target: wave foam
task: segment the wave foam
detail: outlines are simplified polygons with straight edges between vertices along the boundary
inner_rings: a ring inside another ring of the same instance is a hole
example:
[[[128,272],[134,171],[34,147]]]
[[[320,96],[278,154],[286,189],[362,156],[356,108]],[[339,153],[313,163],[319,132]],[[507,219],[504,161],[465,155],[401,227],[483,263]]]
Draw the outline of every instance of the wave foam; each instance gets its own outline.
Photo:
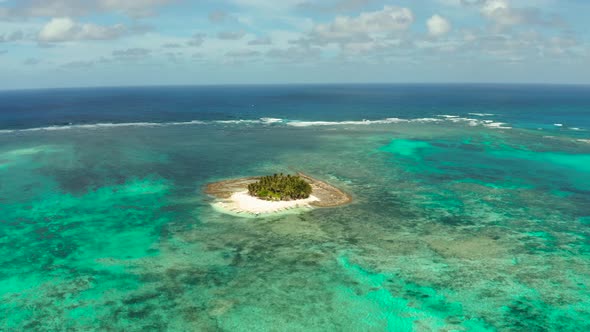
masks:
[[[245,120],[239,119],[241,120],[218,120],[212,121],[212,123],[223,124],[257,124],[262,122],[259,120]]]
[[[468,115],[478,116],[480,117],[489,116],[493,116],[496,114],[488,113],[468,113]]]
[[[252,119],[227,120],[217,120],[211,121],[212,123],[225,124],[267,124],[265,125],[283,123],[287,120],[285,120],[280,118],[262,117],[264,118],[256,119],[252,120]]]
[[[349,125],[361,125],[384,124],[410,122],[411,120],[396,118],[388,118],[380,120],[365,120],[365,119],[358,121],[298,121],[296,120],[285,123],[290,126],[298,127],[319,126],[326,126]]]
[[[45,131],[55,131],[77,129],[98,129],[105,128],[128,127],[151,127],[174,126],[185,125],[204,124],[206,123],[202,121],[194,120],[195,121],[179,122],[170,122],[160,123],[144,122],[122,123],[108,123],[86,124],[71,125],[55,126],[51,126],[32,128],[23,129],[5,130],[0,130],[0,133],[28,132]]]
[[[443,118],[448,121],[455,123],[465,123],[471,126],[482,126],[495,129],[512,129],[512,127],[506,126],[508,124],[501,122],[496,122],[492,120],[485,120],[462,117],[455,115],[437,115]],[[485,113],[479,113],[482,114],[487,114]],[[474,114],[473,112],[469,114]]]
[[[498,122],[493,122],[489,123],[485,123],[484,126],[490,128],[507,129],[512,129],[512,127],[506,126],[506,123]]]
[[[275,123],[279,123],[283,122],[283,119],[277,118],[268,118],[264,117],[266,118],[262,118],[259,120],[263,123],[271,124]]]
[[[442,122],[463,123],[472,126],[482,126],[497,129],[512,129],[504,123],[487,120],[477,119],[462,117],[455,115],[439,115],[438,118],[419,118],[413,119],[389,118],[374,120],[367,120],[329,121],[310,121],[290,120],[266,117],[255,120],[251,119],[229,120],[220,120],[204,121],[196,120],[184,122],[145,122],[123,123],[74,124],[59,126],[52,126],[23,129],[12,129],[0,130],[0,134],[6,134],[20,132],[54,131],[80,129],[92,129],[127,127],[155,127],[176,126],[217,124],[230,125],[250,124],[265,125],[284,125],[294,127],[325,126],[335,126],[348,125],[352,126],[361,125],[380,125],[402,123],[433,123]]]

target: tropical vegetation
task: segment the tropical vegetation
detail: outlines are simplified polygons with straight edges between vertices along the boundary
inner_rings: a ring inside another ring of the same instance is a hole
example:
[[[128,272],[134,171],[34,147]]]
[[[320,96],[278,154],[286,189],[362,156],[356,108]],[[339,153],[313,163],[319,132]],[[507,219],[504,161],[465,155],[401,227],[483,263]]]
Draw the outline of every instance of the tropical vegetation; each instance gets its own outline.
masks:
[[[269,176],[265,176],[261,178],[255,183],[248,185],[248,190],[250,195],[266,200],[275,201],[284,200],[284,201],[308,198],[311,194],[312,190],[311,185],[298,175],[293,176],[289,174],[285,175],[281,173]]]

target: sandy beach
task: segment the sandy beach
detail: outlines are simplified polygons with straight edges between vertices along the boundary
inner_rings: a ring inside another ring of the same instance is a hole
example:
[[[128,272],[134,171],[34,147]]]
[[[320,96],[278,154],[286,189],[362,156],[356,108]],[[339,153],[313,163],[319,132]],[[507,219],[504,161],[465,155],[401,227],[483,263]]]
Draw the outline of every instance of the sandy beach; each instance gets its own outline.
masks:
[[[230,211],[236,214],[246,214],[255,215],[275,213],[296,209],[311,209],[312,207],[311,203],[320,201],[319,199],[313,195],[308,198],[289,201],[269,201],[260,199],[249,195],[247,191],[241,191],[233,194],[227,199],[213,203],[214,207],[220,210]]]

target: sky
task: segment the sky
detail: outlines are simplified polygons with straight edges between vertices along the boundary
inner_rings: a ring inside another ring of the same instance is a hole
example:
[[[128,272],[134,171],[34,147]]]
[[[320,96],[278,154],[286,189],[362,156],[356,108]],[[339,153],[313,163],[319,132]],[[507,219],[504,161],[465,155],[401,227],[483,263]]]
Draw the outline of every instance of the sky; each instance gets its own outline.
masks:
[[[586,15],[590,12],[590,0],[321,0],[53,0],[0,0],[0,89],[148,85],[328,83],[457,83],[461,82],[590,84],[590,23]]]

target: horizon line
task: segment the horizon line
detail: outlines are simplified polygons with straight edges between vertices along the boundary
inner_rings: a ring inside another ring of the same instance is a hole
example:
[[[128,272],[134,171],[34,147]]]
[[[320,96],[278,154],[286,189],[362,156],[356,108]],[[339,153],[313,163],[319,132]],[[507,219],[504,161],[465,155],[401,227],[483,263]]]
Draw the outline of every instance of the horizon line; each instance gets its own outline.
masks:
[[[5,89],[0,88],[0,92],[36,91],[51,90],[97,89],[154,88],[210,87],[241,87],[290,86],[380,86],[390,85],[393,86],[443,86],[441,85],[456,86],[561,86],[584,87],[590,87],[590,83],[557,83],[535,82],[330,82],[304,83],[294,82],[292,83],[221,83],[199,84],[167,84],[159,85],[155,84],[135,85],[98,85],[76,86],[52,87],[11,88]]]

